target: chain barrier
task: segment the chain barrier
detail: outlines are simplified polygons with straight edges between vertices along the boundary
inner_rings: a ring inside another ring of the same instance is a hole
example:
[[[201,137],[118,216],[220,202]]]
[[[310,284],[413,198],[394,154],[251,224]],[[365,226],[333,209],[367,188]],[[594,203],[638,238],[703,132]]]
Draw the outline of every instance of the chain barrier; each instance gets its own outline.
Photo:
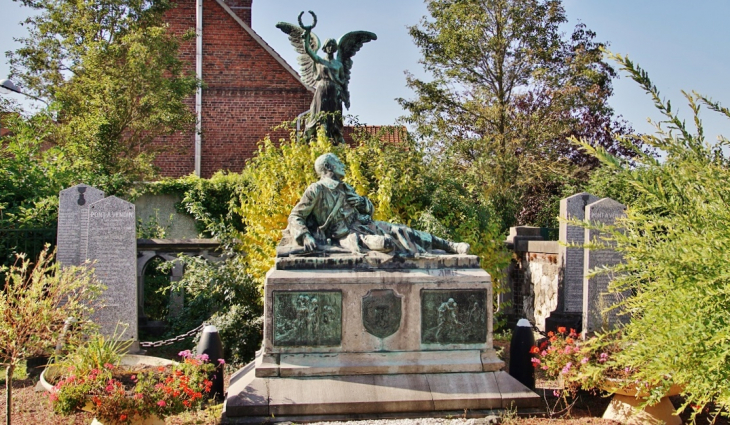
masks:
[[[531,323],[531,325],[533,329],[533,331],[541,335],[546,338],[548,337],[547,333],[543,331],[540,330],[536,325]]]
[[[189,337],[194,335],[202,330],[206,326],[205,322],[197,327],[185,333],[166,340],[157,341],[153,342],[140,342],[139,344],[141,348],[155,348],[174,344],[174,343],[182,341]]]

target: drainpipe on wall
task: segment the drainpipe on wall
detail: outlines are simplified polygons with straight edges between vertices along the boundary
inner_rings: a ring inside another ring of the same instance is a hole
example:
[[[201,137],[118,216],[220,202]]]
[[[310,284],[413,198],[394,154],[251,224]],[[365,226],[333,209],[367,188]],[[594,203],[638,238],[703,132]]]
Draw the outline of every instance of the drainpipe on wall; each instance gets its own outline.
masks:
[[[194,143],[195,157],[195,175],[201,177],[201,161],[202,149],[201,144],[202,122],[202,87],[198,86],[196,90],[195,104],[196,116],[195,141]],[[202,41],[203,21],[203,0],[196,0],[196,77],[200,83],[202,80],[202,52],[203,46]]]

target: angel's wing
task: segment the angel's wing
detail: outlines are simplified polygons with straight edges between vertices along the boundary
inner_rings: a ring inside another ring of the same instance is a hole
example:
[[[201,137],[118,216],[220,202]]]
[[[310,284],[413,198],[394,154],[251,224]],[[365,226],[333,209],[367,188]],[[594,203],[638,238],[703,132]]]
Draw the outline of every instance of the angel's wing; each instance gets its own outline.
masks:
[[[305,85],[309,87],[314,87],[316,82],[316,77],[315,62],[306,52],[303,39],[304,29],[296,25],[284,22],[279,22],[275,26],[288,35],[290,42],[299,55],[297,59],[300,66],[300,76]],[[318,37],[314,33],[310,33],[310,47],[316,53],[320,47],[320,42]]]
[[[342,96],[343,100],[347,109],[350,107],[349,83],[352,65],[353,64],[352,59],[356,52],[360,50],[364,43],[374,40],[378,40],[376,34],[366,31],[353,31],[344,35],[339,39],[338,46],[338,59],[343,65],[345,72],[345,78]]]

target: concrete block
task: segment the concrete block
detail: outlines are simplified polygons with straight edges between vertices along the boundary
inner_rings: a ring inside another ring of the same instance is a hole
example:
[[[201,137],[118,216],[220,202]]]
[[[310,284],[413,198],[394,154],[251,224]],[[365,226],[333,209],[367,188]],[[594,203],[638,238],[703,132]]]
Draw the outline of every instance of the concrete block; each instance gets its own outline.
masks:
[[[472,372],[482,371],[482,362],[479,350],[460,350],[454,351],[395,352],[381,353],[346,353],[314,354],[281,354],[280,376],[325,376],[342,375],[434,373]]]
[[[473,409],[491,409],[500,408],[502,404],[502,399],[494,373],[488,372],[484,373],[459,373],[426,375],[433,399],[434,407],[437,411]]]
[[[502,408],[513,408],[536,407],[540,406],[541,399],[538,395],[529,389],[507,373],[503,371],[494,372],[496,380],[502,399]]]
[[[505,367],[505,362],[498,357],[495,350],[486,350],[481,352],[482,370],[486,372],[492,372],[501,370]]]
[[[256,358],[255,363],[255,367],[256,371],[255,373],[256,377],[278,377],[280,373],[278,361],[278,356],[274,355],[262,354]]]
[[[234,376],[228,389],[228,395],[224,404],[224,411],[227,416],[235,417],[240,416],[269,416],[269,403],[268,378],[259,378],[255,376],[255,369],[249,366],[246,373]]]
[[[277,379],[270,379],[270,402],[271,412],[274,416],[293,415],[374,414],[379,413],[418,411],[429,411],[434,409],[426,378],[421,375],[360,375],[354,376],[320,377]]]

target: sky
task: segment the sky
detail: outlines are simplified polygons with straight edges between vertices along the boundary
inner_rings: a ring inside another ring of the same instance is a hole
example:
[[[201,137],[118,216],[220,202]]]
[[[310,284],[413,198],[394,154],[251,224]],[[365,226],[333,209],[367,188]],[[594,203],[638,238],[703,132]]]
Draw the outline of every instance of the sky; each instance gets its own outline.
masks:
[[[691,112],[680,91],[694,90],[730,107],[730,89],[725,72],[730,66],[730,49],[726,20],[730,13],[730,0],[562,0],[569,22],[563,29],[568,36],[575,24],[581,22],[597,33],[596,40],[608,42],[612,52],[628,56],[646,70],[664,97],[671,100],[674,107],[688,123],[692,122]],[[408,35],[408,26],[416,25],[427,12],[423,0],[253,0],[252,28],[296,70],[296,54],[283,33],[274,26],[279,21],[295,23],[300,11],[314,10],[318,17],[318,23],[314,31],[321,39],[336,38],[352,30],[367,30],[378,34],[378,39],[367,44],[355,55],[350,84],[352,108],[348,111],[362,123],[374,125],[393,124],[404,112],[395,98],[413,98],[413,92],[406,87],[406,71],[420,78],[428,78],[419,63],[420,53]],[[610,105],[640,133],[653,133],[654,129],[646,120],[661,120],[649,97],[628,76],[622,75],[614,84],[614,93]],[[0,16],[0,51],[4,52],[19,47],[12,39],[26,35],[25,28],[18,24],[30,13],[15,1],[2,0],[3,12]],[[729,136],[728,121],[718,114],[704,109],[702,115],[708,140],[714,140],[719,133]],[[8,76],[9,66],[5,57],[0,57],[0,79]],[[22,95],[2,95],[22,100]]]

